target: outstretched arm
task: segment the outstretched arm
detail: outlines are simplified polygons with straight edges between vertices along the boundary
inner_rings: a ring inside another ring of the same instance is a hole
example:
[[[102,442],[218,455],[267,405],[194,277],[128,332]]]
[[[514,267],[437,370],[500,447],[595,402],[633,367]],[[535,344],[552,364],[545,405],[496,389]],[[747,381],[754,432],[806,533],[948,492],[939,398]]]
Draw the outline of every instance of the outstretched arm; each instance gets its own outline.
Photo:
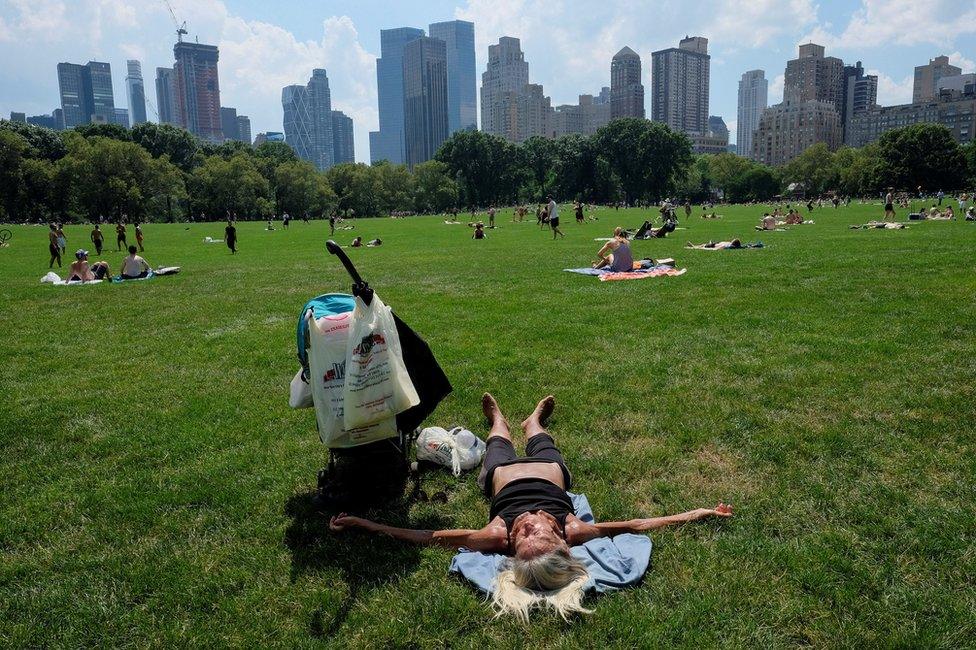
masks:
[[[653,518],[633,519],[628,521],[612,522],[603,522],[595,524],[587,524],[577,519],[567,523],[566,528],[567,541],[571,545],[578,545],[595,538],[612,536],[624,533],[641,533],[662,528],[666,526],[691,522],[713,517],[728,518],[733,514],[731,504],[720,503],[714,508],[702,508],[679,514]]]
[[[398,540],[424,545],[437,545],[454,549],[464,547],[479,551],[497,551],[504,550],[505,539],[497,534],[496,526],[491,524],[481,529],[423,530],[399,528],[342,513],[330,519],[330,528],[334,533],[353,528],[357,528],[370,532],[386,535]]]

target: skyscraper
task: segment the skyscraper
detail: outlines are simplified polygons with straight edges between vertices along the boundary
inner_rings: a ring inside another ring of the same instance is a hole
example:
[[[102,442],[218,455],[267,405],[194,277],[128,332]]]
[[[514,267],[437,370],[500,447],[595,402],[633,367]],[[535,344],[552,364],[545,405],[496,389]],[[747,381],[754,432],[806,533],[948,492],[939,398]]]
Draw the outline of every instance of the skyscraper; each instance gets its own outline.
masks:
[[[442,40],[446,43],[448,84],[448,131],[449,135],[459,130],[477,130],[477,80],[474,39],[474,23],[459,20],[431,24],[428,29],[430,37]]]
[[[785,74],[783,102],[767,109],[763,112],[753,140],[753,158],[768,165],[779,165],[789,162],[815,143],[825,143],[830,150],[835,150],[843,143],[844,127],[842,117],[845,101],[845,78],[843,61],[835,57],[825,57],[825,47],[809,43],[799,46],[799,58],[788,61]]]
[[[844,114],[845,75],[843,61],[836,57],[825,57],[825,46],[809,43],[799,46],[799,58],[787,61],[784,85],[784,100],[792,102],[822,101],[831,103],[840,116]]]
[[[929,61],[928,65],[916,66],[914,72],[913,103],[918,103],[933,100],[938,97],[938,82],[942,77],[960,75],[962,72],[961,68],[951,65],[947,56],[941,55]]]
[[[293,85],[285,87],[282,91],[282,103],[284,115],[284,127],[285,139],[301,159],[311,162],[318,170],[326,170],[334,165],[331,96],[327,72],[323,69],[314,69],[307,86]]]
[[[200,138],[208,142],[219,143],[223,140],[220,111],[220,97],[218,67],[219,52],[216,46],[187,42],[178,42],[174,47],[175,64],[174,103],[174,111],[178,124]]]
[[[298,85],[290,85],[282,89],[283,125],[285,140],[291,147],[299,158],[308,161],[312,160],[311,146],[312,148],[311,133],[312,123],[309,110],[308,93],[306,86]]]
[[[65,121],[65,129],[95,121],[111,124],[115,119],[115,109],[110,64],[102,62],[90,61],[85,65],[66,63],[59,63],[57,67],[62,108]]]
[[[666,124],[674,130],[691,134],[706,135],[708,127],[710,75],[710,56],[707,52],[708,39],[701,37],[686,37],[679,42],[678,48],[670,48],[652,53],[652,119]]]
[[[334,148],[334,164],[355,163],[354,137],[353,120],[340,111],[332,110],[332,129]]]
[[[126,81],[129,109],[129,115],[132,126],[143,123],[147,121],[145,91],[140,62],[136,60],[128,60]]]
[[[529,67],[521,50],[519,39],[510,37],[500,37],[498,44],[489,46],[489,52],[486,70],[482,75],[481,100],[481,128],[484,132],[502,137],[515,142],[517,127],[509,117],[510,109],[514,104],[514,98],[505,97],[509,94],[517,95],[523,92],[525,87],[529,82]]]
[[[175,72],[173,68],[156,68],[156,104],[159,122],[163,124],[179,125],[174,108]]]
[[[252,140],[251,135],[251,125],[249,116],[239,115],[237,116],[238,124],[238,133],[240,140],[245,143],[250,144]]]
[[[405,160],[405,148],[403,132],[404,115],[403,62],[403,50],[406,44],[413,40],[424,36],[424,31],[416,28],[402,27],[397,29],[381,30],[381,56],[377,61],[377,86],[379,130],[370,134],[370,157],[372,162],[386,160],[401,165]]]
[[[237,112],[236,108],[230,107],[220,107],[221,117],[221,125],[224,139],[229,140],[240,141],[239,126]]]
[[[626,117],[645,118],[644,97],[644,87],[641,81],[641,61],[639,55],[633,50],[626,46],[615,54],[611,63],[611,119]]]
[[[751,158],[753,149],[753,136],[759,124],[760,117],[768,105],[768,82],[765,78],[763,70],[752,70],[744,73],[740,78],[738,90],[737,127],[737,150],[740,156]]]
[[[114,108],[111,123],[128,128],[131,126],[130,121],[129,110],[122,108]]]
[[[438,148],[448,138],[448,115],[447,60],[446,43],[440,39],[421,37],[406,44],[403,51],[404,133],[406,164],[412,167],[417,164],[432,159]]]
[[[854,65],[844,66],[844,103],[842,115],[842,122],[844,130],[844,143],[850,144],[849,126],[855,115],[875,108],[877,104],[878,76],[874,75],[865,75],[861,62],[859,61]]]
[[[61,62],[57,66],[60,96],[65,128],[69,128],[89,122],[91,118],[90,101],[87,96],[86,69],[83,65]]]

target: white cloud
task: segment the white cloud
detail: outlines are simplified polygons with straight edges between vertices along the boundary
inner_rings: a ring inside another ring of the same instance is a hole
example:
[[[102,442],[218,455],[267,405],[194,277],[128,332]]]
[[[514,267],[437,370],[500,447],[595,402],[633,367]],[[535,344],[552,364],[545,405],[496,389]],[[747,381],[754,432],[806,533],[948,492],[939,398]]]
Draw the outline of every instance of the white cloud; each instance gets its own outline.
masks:
[[[768,90],[768,103],[771,105],[779,103],[783,100],[783,96],[785,81],[785,74],[779,74],[769,83]]]
[[[754,0],[747,2],[736,0],[726,0],[719,3],[711,21],[704,29],[705,34],[715,40],[728,42],[730,50],[761,47],[781,37],[786,36],[815,22],[817,18],[817,7],[812,0]]]
[[[822,28],[815,28],[809,35],[814,41],[830,47],[849,48],[858,48],[924,44],[943,45],[962,35],[976,34],[976,3],[971,0],[862,0],[861,6],[852,15],[848,23],[839,35]]]
[[[976,72],[976,63],[962,54],[958,51],[956,51],[948,55],[951,64],[961,68],[964,73],[969,73]]]
[[[877,70],[868,70],[867,74],[878,76],[878,96],[877,100],[880,105],[885,106],[904,104],[911,103],[913,95],[914,79],[913,74],[907,76],[900,81],[896,81],[889,76]]]
[[[65,2],[58,0],[8,0],[8,4],[16,15],[6,26],[5,31],[9,32],[9,41],[15,36],[21,39],[29,39],[43,42],[56,40],[64,30],[68,30],[67,8]]]

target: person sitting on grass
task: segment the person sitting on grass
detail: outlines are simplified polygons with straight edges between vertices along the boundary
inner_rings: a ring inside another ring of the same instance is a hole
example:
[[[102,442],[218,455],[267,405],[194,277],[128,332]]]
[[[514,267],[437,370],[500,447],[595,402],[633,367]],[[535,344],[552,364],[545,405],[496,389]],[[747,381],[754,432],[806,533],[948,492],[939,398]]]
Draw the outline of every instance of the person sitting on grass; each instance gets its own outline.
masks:
[[[343,513],[330,518],[330,530],[339,532],[354,528],[389,536],[402,541],[509,555],[511,559],[496,577],[493,592],[493,603],[499,614],[510,613],[527,620],[531,608],[551,607],[564,618],[576,612],[590,612],[581,605],[588,574],[585,565],[570,553],[570,548],[596,538],[628,533],[641,533],[672,525],[715,517],[732,517],[732,507],[721,502],[714,508],[702,508],[677,515],[590,524],[576,518],[568,491],[572,486],[572,475],[545,424],[555,407],[554,396],[544,397],[521,426],[527,438],[526,457],[519,457],[514,446],[507,421],[494,398],[486,392],[482,399],[482,409],[491,426],[485,456],[478,483],[491,504],[488,524],[479,530],[418,530],[398,528]]]
[[[150,266],[141,256],[137,255],[137,247],[131,244],[128,248],[129,255],[123,259],[121,277],[125,280],[133,280],[148,277],[149,272],[152,270]]]
[[[608,266],[611,272],[633,271],[633,258],[626,232],[620,227],[614,229],[614,236],[597,253],[598,261],[593,264],[593,269],[600,269]]]
[[[784,221],[784,225],[799,225],[803,223],[802,216],[798,212],[791,210],[787,215]]]
[[[362,247],[363,245],[361,236],[356,236],[358,237],[355,237],[351,244],[351,247],[355,248]]]
[[[965,219],[967,221],[976,221],[976,206],[972,206],[967,209]]]
[[[738,249],[743,248],[743,246],[740,239],[734,239],[730,241],[710,242],[695,245],[691,242],[686,243],[686,248],[705,250],[717,250]]]
[[[769,231],[776,230],[777,226],[776,219],[772,214],[766,213],[761,220],[761,224],[758,226],[756,226],[756,230],[765,230]]]
[[[475,227],[472,239],[477,239],[479,240],[487,238],[484,228],[483,224],[479,223],[475,225]]]
[[[106,261],[100,261],[91,266],[88,261],[88,250],[80,249],[75,253],[76,261],[71,264],[69,270],[67,280],[69,282],[73,281],[88,282],[96,280],[100,280],[109,275],[109,267]]]

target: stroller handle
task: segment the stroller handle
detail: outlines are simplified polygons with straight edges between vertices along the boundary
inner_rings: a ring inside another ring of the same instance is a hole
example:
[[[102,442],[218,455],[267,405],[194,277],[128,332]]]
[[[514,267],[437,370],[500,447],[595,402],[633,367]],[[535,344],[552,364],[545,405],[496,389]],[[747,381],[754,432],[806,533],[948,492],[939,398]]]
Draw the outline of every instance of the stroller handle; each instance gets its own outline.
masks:
[[[338,257],[340,261],[353,280],[352,294],[363,299],[366,304],[370,304],[373,294],[372,290],[362,278],[349,258],[339,245],[332,239],[326,241],[326,248],[329,253]]]

